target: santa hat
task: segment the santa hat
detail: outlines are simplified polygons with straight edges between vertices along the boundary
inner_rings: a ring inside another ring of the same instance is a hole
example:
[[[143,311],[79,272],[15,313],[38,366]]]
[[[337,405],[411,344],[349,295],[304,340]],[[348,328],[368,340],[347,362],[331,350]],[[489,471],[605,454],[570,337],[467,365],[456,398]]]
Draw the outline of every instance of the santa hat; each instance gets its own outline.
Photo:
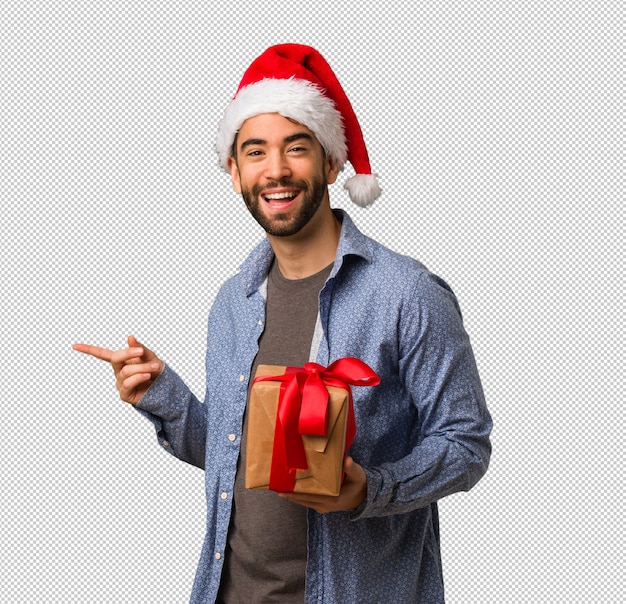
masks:
[[[372,203],[381,193],[376,176],[372,174],[367,151],[357,118],[345,93],[331,68],[319,52],[310,47],[296,44],[283,44],[269,48],[254,61],[245,73],[235,96],[226,109],[218,130],[217,149],[221,166],[228,170],[228,161],[237,132],[248,118],[264,113],[276,113],[302,124],[314,133],[328,156],[337,161],[338,169],[342,170],[346,161],[351,163],[356,173],[345,184],[351,199],[360,206],[364,207]]]

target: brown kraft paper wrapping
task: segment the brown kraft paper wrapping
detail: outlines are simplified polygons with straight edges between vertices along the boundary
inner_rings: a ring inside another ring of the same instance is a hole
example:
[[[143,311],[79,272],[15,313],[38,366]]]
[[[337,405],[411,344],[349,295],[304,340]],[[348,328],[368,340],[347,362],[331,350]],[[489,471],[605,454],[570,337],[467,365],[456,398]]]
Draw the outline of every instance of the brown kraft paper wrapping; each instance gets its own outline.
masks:
[[[297,470],[293,492],[308,493],[337,496],[341,488],[345,448],[349,401],[349,390],[328,385],[329,401],[326,436],[302,435],[308,470]],[[269,489],[276,418],[282,382],[266,381],[254,382],[251,390],[249,403],[245,477],[245,487],[252,489]],[[269,375],[284,375],[285,366],[259,365],[256,376]]]

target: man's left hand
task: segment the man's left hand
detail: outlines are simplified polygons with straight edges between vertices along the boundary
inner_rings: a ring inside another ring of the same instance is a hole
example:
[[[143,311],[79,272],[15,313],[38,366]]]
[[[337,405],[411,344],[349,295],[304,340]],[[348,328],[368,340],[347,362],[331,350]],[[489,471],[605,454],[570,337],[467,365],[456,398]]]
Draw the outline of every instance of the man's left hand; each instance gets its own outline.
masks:
[[[367,490],[367,479],[363,468],[350,457],[346,457],[344,461],[344,465],[343,469],[345,476],[340,492],[338,496],[319,495],[304,493],[280,493],[279,496],[289,500],[299,505],[313,509],[319,513],[324,513],[336,511],[347,511],[357,509],[365,498]]]

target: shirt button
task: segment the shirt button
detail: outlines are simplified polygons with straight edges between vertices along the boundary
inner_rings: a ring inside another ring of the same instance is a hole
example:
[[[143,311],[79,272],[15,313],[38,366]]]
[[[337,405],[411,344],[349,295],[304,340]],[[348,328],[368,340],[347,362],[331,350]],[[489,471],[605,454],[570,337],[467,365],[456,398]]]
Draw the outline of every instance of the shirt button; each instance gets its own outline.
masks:
[[[225,492],[222,492],[220,496],[222,500],[226,500],[228,496],[229,495]]]
[[[228,435],[228,439],[230,442],[234,442],[236,439],[236,435],[234,434],[230,434]]]
[[[258,324],[261,328],[263,326],[263,322],[264,321],[260,320],[259,319]]]
[[[239,377],[239,381],[242,382],[245,380],[245,377],[242,373]]]
[[[164,440],[162,444],[163,444],[164,447],[168,447],[169,446],[169,442],[166,440]]]
[[[221,554],[220,552],[216,552],[215,554],[215,558],[216,560],[220,560],[221,558]]]

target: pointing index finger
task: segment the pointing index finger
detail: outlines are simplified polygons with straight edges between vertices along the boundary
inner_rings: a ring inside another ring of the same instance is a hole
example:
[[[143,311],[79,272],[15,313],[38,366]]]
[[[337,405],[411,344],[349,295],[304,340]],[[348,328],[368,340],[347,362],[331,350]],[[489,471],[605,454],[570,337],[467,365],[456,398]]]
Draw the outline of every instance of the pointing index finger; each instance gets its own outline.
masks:
[[[77,343],[72,346],[74,350],[84,353],[99,359],[109,362],[113,361],[112,360],[113,351],[108,349],[81,343]]]

